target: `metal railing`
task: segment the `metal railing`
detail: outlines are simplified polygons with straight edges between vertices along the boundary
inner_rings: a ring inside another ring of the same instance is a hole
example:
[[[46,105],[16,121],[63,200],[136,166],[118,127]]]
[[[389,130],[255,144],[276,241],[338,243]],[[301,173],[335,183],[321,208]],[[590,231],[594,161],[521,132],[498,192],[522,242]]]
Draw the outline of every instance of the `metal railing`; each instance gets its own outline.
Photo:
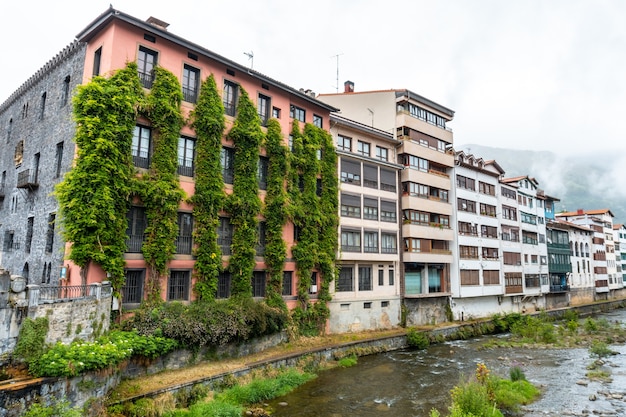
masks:
[[[112,288],[110,282],[104,282],[85,285],[68,286],[60,285],[29,285],[28,288],[33,297],[29,294],[29,304],[33,305],[33,303],[38,304],[64,301],[82,299],[101,299],[112,295]]]

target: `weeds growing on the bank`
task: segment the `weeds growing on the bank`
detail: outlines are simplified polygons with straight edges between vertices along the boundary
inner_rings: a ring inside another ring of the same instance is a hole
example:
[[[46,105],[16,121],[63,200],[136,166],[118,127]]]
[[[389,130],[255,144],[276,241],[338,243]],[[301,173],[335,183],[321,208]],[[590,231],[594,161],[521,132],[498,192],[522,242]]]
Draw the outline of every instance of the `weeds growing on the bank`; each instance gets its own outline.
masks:
[[[474,375],[469,379],[458,384],[451,390],[452,403],[449,408],[449,417],[466,417],[470,416],[503,417],[502,411],[517,411],[520,405],[531,403],[539,394],[539,390],[527,381],[522,370],[518,367],[515,371],[511,370],[511,376],[515,375],[516,380],[507,380],[491,374],[490,370],[483,364],[478,364]],[[429,417],[440,417],[441,415],[438,411],[433,409]]]

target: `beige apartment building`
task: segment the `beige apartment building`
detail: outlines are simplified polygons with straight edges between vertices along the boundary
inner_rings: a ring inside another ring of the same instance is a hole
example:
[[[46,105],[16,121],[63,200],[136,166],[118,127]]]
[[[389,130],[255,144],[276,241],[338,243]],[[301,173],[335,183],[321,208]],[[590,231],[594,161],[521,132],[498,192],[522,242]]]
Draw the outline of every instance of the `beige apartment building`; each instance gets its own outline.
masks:
[[[397,151],[398,161],[403,167],[400,177],[402,190],[400,202],[402,212],[400,285],[405,307],[407,308],[407,325],[446,321],[449,311],[450,294],[450,272],[455,231],[451,224],[453,206],[449,196],[452,188],[451,174],[454,164],[453,135],[447,124],[454,118],[454,111],[406,89],[397,89],[355,92],[353,83],[347,80],[343,93],[319,95],[320,100],[340,109],[341,116],[392,134],[398,141]]]

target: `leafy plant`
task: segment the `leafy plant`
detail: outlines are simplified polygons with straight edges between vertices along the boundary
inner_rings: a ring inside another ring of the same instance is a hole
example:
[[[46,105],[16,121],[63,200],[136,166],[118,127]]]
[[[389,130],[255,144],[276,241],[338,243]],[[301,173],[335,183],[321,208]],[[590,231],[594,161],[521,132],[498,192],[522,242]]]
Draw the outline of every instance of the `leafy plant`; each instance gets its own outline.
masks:
[[[16,345],[13,354],[27,363],[30,363],[40,357],[45,349],[45,341],[49,326],[49,321],[47,317],[41,317],[34,319],[26,318],[22,324],[19,333]]]
[[[54,190],[59,203],[60,222],[65,240],[72,243],[69,249],[68,258],[81,268],[81,277],[84,285],[90,263],[96,263],[109,274],[114,292],[117,296],[124,282],[124,260],[123,255],[126,250],[126,236],[128,203],[134,171],[131,159],[131,143],[137,116],[137,109],[143,99],[143,94],[137,73],[136,63],[129,63],[125,68],[115,73],[111,78],[95,77],[88,84],[78,87],[78,93],[74,99],[74,118],[76,122],[76,133],[74,140],[77,146],[77,155],[73,169],[69,171]]]
[[[219,273],[222,269],[222,255],[220,247],[217,242],[217,229],[219,212],[222,207],[225,196],[220,158],[222,136],[225,128],[224,109],[222,101],[218,93],[213,73],[203,82],[195,109],[191,113],[192,125],[197,135],[194,164],[195,186],[195,192],[191,199],[195,224],[194,239],[196,244],[194,272],[196,280],[195,290],[200,299],[214,299],[217,292],[217,281]]]
[[[425,349],[430,345],[430,341],[427,335],[423,332],[418,331],[414,328],[410,328],[407,332],[407,342],[409,346],[414,347],[418,349]]]
[[[62,400],[55,401],[50,405],[45,405],[41,403],[35,403],[30,406],[23,415],[23,417],[81,417],[83,412],[78,408],[71,408],[69,402],[65,399],[60,399]]]
[[[255,245],[259,240],[258,223],[258,217],[261,211],[261,201],[258,194],[258,170],[259,148],[262,144],[263,136],[260,125],[260,120],[256,108],[245,91],[241,86],[237,112],[237,116],[228,136],[234,142],[233,183],[233,190],[227,201],[227,210],[231,215],[230,221],[234,228],[231,247],[232,253],[228,269],[232,275],[232,296],[252,297],[252,292],[251,280],[255,266]]]

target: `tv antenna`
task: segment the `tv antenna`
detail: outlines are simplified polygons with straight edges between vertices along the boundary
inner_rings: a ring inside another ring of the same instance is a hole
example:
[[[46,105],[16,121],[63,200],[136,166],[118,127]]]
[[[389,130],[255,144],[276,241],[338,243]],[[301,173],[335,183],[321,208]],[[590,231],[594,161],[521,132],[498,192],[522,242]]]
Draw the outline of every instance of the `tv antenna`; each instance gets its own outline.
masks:
[[[331,58],[336,58],[336,91],[338,94],[339,86],[339,56],[343,55],[343,53],[341,53],[331,56]]]
[[[253,63],[254,55],[253,51],[249,51],[251,52],[244,52],[244,56],[245,54],[248,58],[250,62],[250,69],[253,69]]]

